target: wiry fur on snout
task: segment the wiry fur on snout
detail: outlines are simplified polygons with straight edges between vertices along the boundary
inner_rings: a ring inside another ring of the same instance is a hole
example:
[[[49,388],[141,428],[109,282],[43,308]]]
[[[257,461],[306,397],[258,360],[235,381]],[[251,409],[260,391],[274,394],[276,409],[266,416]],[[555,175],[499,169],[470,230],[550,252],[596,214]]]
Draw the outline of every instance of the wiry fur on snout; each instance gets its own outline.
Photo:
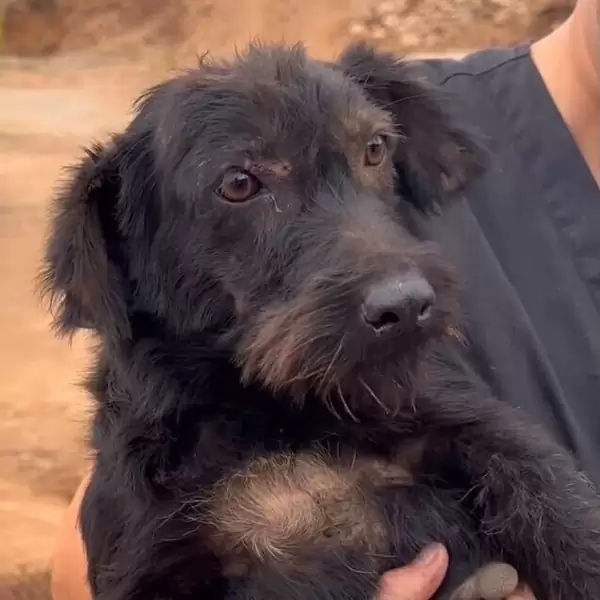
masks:
[[[407,562],[431,540],[446,543],[452,558],[448,577],[436,598],[470,600],[508,588],[502,579],[513,565],[541,599],[594,600],[600,597],[600,507],[594,490],[562,449],[508,408],[485,396],[447,338],[457,323],[456,288],[452,269],[423,235],[423,220],[439,209],[480,169],[476,144],[449,119],[434,92],[415,79],[407,65],[362,46],[352,48],[333,64],[311,61],[301,48],[253,47],[230,63],[205,63],[148,91],[138,104],[136,116],[126,130],[87,152],[55,200],[42,283],[54,305],[57,330],[69,334],[86,327],[97,333],[101,347],[89,388],[98,403],[91,434],[96,464],[80,513],[94,600],[251,600],[372,599],[383,571]],[[401,303],[421,297],[423,312]]]
[[[401,401],[411,387],[411,378],[430,338],[443,336],[453,323],[456,313],[453,271],[430,245],[417,241],[408,231],[394,208],[394,196],[382,201],[370,191],[348,189],[338,193],[320,193],[314,202],[320,206],[281,231],[285,251],[296,255],[281,274],[281,285],[272,297],[258,296],[253,304],[250,298],[240,328],[240,341],[236,348],[236,356],[245,380],[257,379],[276,391],[284,390],[301,400],[310,390],[331,402],[344,402],[339,395],[346,395],[352,405],[358,399],[365,400],[362,378],[375,388],[397,380],[400,393],[386,396]],[[404,331],[386,341],[366,335],[360,324],[361,294],[370,284],[393,273],[410,273],[415,270],[424,275],[437,291],[435,313],[426,330]],[[282,250],[275,246],[272,255]],[[369,410],[373,399],[369,393]]]

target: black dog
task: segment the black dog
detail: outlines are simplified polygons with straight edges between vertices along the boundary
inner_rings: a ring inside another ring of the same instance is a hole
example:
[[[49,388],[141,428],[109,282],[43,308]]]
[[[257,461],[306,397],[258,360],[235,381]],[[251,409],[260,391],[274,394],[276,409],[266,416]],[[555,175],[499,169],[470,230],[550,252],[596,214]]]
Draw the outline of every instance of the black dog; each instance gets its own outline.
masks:
[[[420,234],[427,213],[478,170],[475,146],[447,118],[430,90],[413,78],[407,66],[360,46],[348,50],[336,65],[307,60],[301,48],[254,47],[230,64],[204,64],[147,92],[129,128],[107,145],[90,150],[59,199],[47,255],[45,282],[56,303],[58,328],[65,333],[88,327],[100,334],[101,351],[90,387],[98,403],[93,429],[96,467],[80,513],[92,589],[96,600],[286,600],[373,599],[382,572],[410,561],[429,541],[444,542],[451,552],[451,570],[437,599],[501,598],[515,587],[513,565],[541,600],[598,600],[600,596],[600,511],[596,493],[564,452],[510,409],[476,391],[450,342],[457,312],[452,271]]]

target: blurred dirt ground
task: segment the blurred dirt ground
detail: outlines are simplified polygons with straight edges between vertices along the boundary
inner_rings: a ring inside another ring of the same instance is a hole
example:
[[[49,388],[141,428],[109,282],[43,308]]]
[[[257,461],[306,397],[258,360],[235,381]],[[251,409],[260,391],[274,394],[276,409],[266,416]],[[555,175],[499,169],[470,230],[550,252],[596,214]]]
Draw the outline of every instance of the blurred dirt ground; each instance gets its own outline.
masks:
[[[91,47],[111,54],[168,47],[172,54],[183,57],[191,50],[221,50],[248,35],[273,36],[310,40],[312,49],[329,52],[350,36],[368,37],[391,45],[397,50],[445,50],[449,48],[471,48],[483,45],[508,44],[538,36],[565,18],[574,0],[350,0],[328,0],[323,2],[287,0],[141,0],[126,2],[119,0],[0,0],[6,6],[0,28],[5,51],[30,56],[86,50]]]
[[[63,167],[74,159],[81,146],[126,124],[131,102],[143,88],[161,78],[172,68],[191,63],[194,55],[209,50],[218,54],[229,52],[253,38],[306,42],[314,56],[332,56],[351,38],[365,37],[401,52],[443,51],[514,42],[541,35],[567,16],[571,0],[397,0],[390,2],[347,0],[197,0],[144,0],[125,2],[115,0],[0,0],[0,123],[0,396],[0,600],[30,600],[48,598],[48,564],[65,508],[86,465],[85,433],[90,404],[78,385],[87,367],[86,338],[76,337],[72,344],[52,338],[48,317],[34,293],[34,280],[43,242],[48,199]]]

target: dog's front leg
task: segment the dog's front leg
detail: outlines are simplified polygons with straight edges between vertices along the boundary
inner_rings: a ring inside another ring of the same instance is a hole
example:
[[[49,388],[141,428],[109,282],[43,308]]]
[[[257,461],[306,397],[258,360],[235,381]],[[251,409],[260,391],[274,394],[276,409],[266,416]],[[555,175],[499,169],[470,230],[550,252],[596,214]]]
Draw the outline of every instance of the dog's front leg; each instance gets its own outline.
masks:
[[[376,492],[378,503],[384,515],[389,535],[390,548],[387,553],[388,558],[382,569],[387,570],[410,563],[420,551],[433,542],[442,543],[449,553],[450,563],[442,585],[434,596],[435,600],[505,600],[518,586],[518,575],[511,566],[503,562],[502,551],[494,544],[486,543],[477,533],[477,519],[466,510],[462,501],[465,492],[458,489],[430,485],[428,480],[417,475],[412,485],[391,485],[380,488]]]
[[[520,577],[532,587],[539,598],[554,600],[590,600],[600,598],[600,499],[592,485],[576,468],[574,460],[542,431],[524,422],[517,411],[495,400],[482,399],[473,393],[458,394],[455,390],[419,400],[418,404],[423,426],[429,429],[431,444],[424,458],[424,469],[439,470],[441,463],[448,466],[468,491],[464,501],[480,522],[481,536],[502,550],[504,560],[518,568]]]

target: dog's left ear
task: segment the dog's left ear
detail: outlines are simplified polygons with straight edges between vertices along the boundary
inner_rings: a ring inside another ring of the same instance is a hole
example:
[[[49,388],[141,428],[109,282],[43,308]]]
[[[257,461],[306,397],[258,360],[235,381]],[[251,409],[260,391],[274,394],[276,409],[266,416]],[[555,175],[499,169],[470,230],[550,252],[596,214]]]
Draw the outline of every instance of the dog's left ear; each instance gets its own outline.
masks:
[[[71,170],[71,175],[54,199],[53,206],[54,211],[39,283],[43,296],[49,299],[54,315],[54,326],[60,334],[72,334],[79,329],[90,329],[113,336],[128,337],[130,333],[124,281],[117,255],[120,241],[116,225],[117,200],[119,196],[121,183],[117,163],[115,146],[106,147],[99,145],[87,150],[85,155]]]
[[[400,139],[394,160],[398,169],[403,190],[417,207],[425,211],[436,210],[444,197],[459,190],[483,169],[485,163],[483,150],[467,132],[458,127],[447,111],[442,107],[441,94],[414,74],[410,63],[386,53],[379,53],[365,44],[356,44],[348,48],[339,59],[338,66],[365,90],[370,99],[393,115]]]

